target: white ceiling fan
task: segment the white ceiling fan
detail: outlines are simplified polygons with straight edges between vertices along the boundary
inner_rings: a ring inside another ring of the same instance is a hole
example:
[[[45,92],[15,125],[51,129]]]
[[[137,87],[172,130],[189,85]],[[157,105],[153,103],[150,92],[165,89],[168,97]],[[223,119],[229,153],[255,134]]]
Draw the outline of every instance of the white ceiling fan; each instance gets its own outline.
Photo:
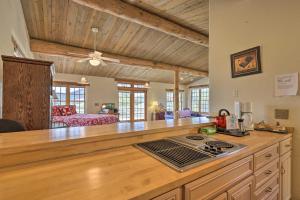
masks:
[[[94,27],[90,30],[94,33],[94,52],[89,53],[88,55],[73,53],[70,52],[69,54],[72,55],[76,55],[82,57],[87,57],[76,61],[79,62],[84,62],[89,61],[90,64],[94,66],[97,66],[101,64],[102,66],[106,66],[107,64],[103,61],[108,61],[116,63],[120,63],[120,60],[112,58],[105,57],[101,56],[104,55],[100,52],[96,50],[96,37],[99,30],[97,30],[99,29]]]

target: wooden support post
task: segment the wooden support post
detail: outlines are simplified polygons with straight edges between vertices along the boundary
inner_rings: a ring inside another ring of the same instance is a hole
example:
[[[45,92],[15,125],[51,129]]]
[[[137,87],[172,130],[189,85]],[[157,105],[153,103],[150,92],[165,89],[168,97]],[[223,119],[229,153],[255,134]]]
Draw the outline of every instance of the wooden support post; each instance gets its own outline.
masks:
[[[179,111],[178,113],[179,109],[179,72],[177,69],[174,74],[174,119],[179,119]]]

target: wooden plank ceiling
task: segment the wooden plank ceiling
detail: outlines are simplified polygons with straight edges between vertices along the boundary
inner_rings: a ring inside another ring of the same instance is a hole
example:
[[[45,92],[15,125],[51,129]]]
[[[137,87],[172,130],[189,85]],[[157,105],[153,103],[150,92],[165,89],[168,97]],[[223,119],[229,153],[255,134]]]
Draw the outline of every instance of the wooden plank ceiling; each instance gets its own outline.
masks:
[[[123,0],[123,1],[137,6],[151,12],[166,18],[177,23],[181,25],[197,31],[208,35],[209,17],[209,5],[208,0]]]
[[[117,17],[73,2],[72,0],[21,0],[29,34],[32,39],[37,39],[89,49],[93,49],[93,34],[90,27],[99,27],[99,33],[97,37],[96,49],[104,52],[170,64],[204,71],[208,71],[208,48],[167,34]],[[173,82],[173,72],[164,70],[152,69],[121,64],[109,64],[105,67],[101,66],[95,67],[91,66],[87,63],[76,63],[76,59],[68,57],[41,53],[33,53],[37,58],[54,61],[56,65],[56,71],[59,73],[65,73],[100,76],[119,78],[128,78],[171,83]],[[126,0],[126,2],[144,9],[196,31],[208,34],[208,0],[154,0],[140,1]],[[183,80],[181,80],[181,84],[187,84],[200,78],[192,75],[182,74]]]

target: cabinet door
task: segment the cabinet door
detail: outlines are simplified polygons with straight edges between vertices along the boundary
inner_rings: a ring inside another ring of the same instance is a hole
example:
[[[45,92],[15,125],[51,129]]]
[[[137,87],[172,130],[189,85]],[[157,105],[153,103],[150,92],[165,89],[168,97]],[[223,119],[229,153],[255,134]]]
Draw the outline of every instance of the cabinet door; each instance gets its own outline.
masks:
[[[176,188],[178,189],[175,189],[159,196],[151,200],[182,200],[182,192],[181,188]]]
[[[291,199],[291,152],[289,152],[285,154],[280,158],[281,170],[280,183],[281,195],[281,199],[283,200],[287,200]]]
[[[229,190],[228,191],[228,200],[251,200],[253,199],[254,187],[254,177],[252,176],[248,178],[235,186]]]

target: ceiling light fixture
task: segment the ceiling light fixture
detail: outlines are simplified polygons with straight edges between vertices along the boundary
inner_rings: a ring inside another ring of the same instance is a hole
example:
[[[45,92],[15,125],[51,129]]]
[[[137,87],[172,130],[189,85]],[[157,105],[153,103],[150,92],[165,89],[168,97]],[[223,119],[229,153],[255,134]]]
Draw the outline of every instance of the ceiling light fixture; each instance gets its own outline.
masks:
[[[93,66],[98,66],[100,64],[100,60],[96,59],[92,58],[94,59],[89,60],[89,63]]]
[[[147,81],[144,85],[145,88],[150,88],[149,83]]]
[[[84,77],[81,77],[81,79],[80,83],[83,84],[89,84],[89,83],[86,78],[87,77],[82,76]]]

